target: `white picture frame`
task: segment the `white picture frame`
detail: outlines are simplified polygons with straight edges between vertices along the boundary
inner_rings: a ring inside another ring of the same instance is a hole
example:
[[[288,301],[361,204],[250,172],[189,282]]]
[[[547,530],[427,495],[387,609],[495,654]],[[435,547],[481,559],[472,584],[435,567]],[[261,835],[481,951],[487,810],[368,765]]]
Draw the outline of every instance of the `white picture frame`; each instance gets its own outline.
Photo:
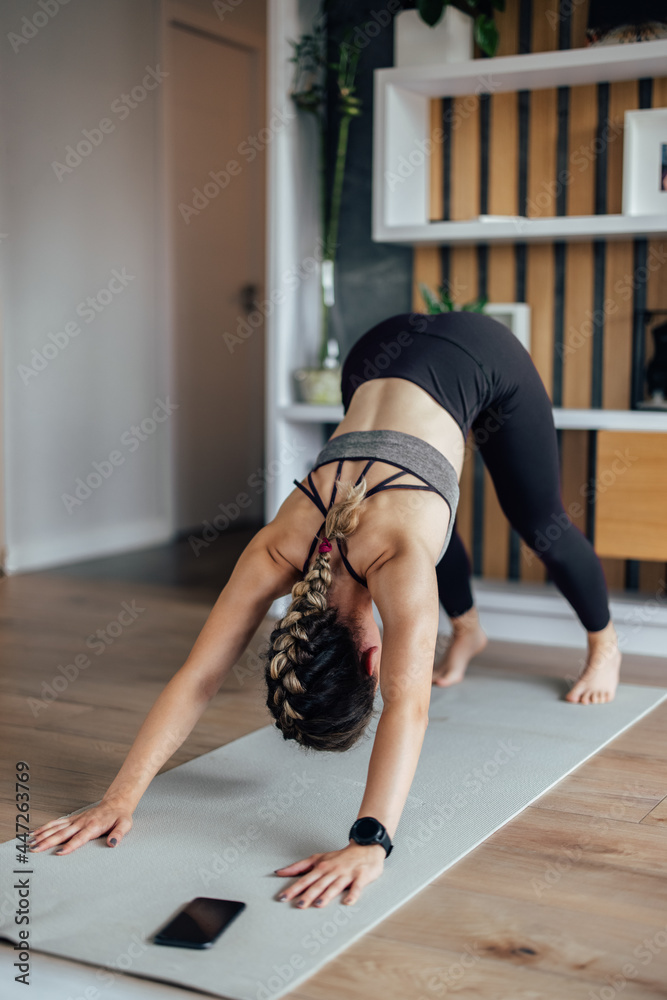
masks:
[[[667,108],[654,108],[634,111],[626,111],[624,117],[622,207],[623,215],[667,215],[667,190],[664,186],[667,181]]]
[[[526,303],[486,303],[483,313],[507,326],[515,335],[528,352],[530,352],[530,305]]]

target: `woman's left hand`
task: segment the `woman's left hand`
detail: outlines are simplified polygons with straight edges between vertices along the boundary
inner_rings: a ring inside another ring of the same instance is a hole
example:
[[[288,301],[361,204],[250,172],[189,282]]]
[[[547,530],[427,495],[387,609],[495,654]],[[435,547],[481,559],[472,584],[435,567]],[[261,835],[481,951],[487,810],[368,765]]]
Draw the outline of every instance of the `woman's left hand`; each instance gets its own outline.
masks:
[[[360,895],[362,888],[383,874],[385,849],[380,844],[362,845],[353,842],[341,850],[314,854],[307,858],[276,870],[276,874],[290,876],[304,873],[301,878],[278,896],[279,900],[291,900],[300,895],[299,907],[304,908],[312,903],[320,909],[348,887],[350,888],[343,902],[349,904],[356,902]]]

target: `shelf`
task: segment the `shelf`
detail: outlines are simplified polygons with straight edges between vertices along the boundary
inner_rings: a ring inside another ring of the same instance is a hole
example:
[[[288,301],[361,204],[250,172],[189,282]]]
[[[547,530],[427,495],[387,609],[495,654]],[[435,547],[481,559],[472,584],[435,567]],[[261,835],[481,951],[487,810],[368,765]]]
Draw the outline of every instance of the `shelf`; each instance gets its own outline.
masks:
[[[476,220],[453,222],[429,221],[429,155],[433,145],[430,127],[430,102],[432,98],[580,85],[664,75],[667,64],[667,40],[471,60],[460,63],[377,69],[374,74],[372,237],[373,241],[415,245],[567,241],[594,239],[626,239],[641,236],[655,236],[667,233],[667,214],[642,216],[608,215],[517,219],[501,222],[480,222]]]
[[[622,410],[553,408],[555,426],[560,429],[585,430],[597,430],[608,429],[615,430],[667,432],[667,411],[628,411]],[[339,423],[343,418],[343,406],[321,406],[296,403],[279,408],[279,415],[288,422],[305,423]]]
[[[476,220],[451,222],[428,222],[424,224],[379,227],[373,238],[377,241],[426,246],[453,243],[460,245],[473,245],[489,242],[497,243],[566,241],[570,242],[597,239],[628,239],[661,235],[667,233],[667,214],[643,216],[606,215],[529,218],[517,217],[514,221],[480,222]]]
[[[278,408],[278,415],[289,422],[328,423],[338,423],[342,420],[344,415],[342,405],[320,405],[300,403],[296,403]]]
[[[538,89],[561,86],[577,86],[603,82],[664,76],[667,59],[667,39],[653,41],[581,48],[467,60],[462,62],[375,69],[375,85],[399,87],[427,98]]]
[[[554,408],[554,421],[557,428],[564,429],[637,431],[667,432],[667,411],[655,411],[641,410],[631,411],[603,409],[574,409]]]

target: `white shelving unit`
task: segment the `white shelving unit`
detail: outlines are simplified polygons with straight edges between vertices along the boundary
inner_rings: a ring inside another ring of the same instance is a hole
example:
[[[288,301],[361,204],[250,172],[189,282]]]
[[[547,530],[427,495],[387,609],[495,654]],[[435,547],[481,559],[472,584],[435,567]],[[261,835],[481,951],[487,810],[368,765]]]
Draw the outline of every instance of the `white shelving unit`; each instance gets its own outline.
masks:
[[[429,102],[433,98],[589,84],[664,75],[667,65],[667,39],[649,42],[480,59],[446,65],[377,69],[374,75],[374,110],[372,239],[377,242],[392,242],[415,245],[454,243],[462,245],[484,242],[545,242],[555,240],[619,239],[667,233],[667,215],[626,216],[609,215],[539,218],[516,217],[510,221],[482,222],[477,220],[450,222],[429,222]]]

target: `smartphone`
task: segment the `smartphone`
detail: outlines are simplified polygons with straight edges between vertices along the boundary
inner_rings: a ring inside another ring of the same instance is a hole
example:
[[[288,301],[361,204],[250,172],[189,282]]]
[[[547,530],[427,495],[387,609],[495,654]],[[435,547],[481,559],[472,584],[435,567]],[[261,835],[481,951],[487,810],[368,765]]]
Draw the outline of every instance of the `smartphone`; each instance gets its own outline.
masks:
[[[154,937],[154,943],[164,945],[193,948],[206,948],[211,946],[224,930],[247,905],[242,902],[206,897],[197,897],[192,900],[160,931]]]

